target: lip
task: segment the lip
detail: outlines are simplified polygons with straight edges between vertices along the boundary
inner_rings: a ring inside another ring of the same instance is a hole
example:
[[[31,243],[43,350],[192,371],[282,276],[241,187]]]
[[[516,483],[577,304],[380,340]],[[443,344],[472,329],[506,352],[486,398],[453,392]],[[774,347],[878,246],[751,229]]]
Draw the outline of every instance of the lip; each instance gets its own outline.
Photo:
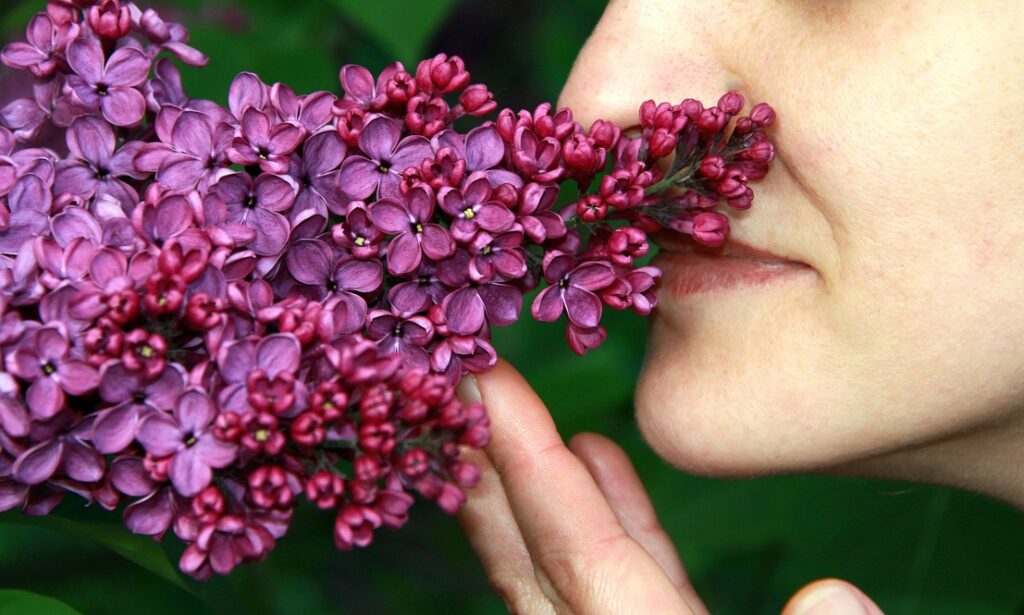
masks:
[[[781,283],[816,277],[816,270],[805,263],[784,258],[771,252],[730,239],[720,248],[709,248],[698,244],[688,237],[658,236],[655,242],[662,248],[653,263],[663,271],[661,287],[674,297],[683,297],[696,294],[726,291],[743,288],[773,286]]]

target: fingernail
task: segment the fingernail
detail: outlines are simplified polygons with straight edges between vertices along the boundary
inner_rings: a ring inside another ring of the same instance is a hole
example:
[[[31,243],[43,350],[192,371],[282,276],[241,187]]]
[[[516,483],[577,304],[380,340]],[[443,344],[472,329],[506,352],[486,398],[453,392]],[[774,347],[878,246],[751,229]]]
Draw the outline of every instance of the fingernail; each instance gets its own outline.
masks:
[[[464,403],[474,403],[482,401],[475,377],[471,374],[466,374],[461,380],[457,388],[457,394]]]
[[[827,583],[818,588],[814,589],[802,599],[794,608],[794,615],[870,615],[869,611],[857,595],[847,586],[837,583]]]

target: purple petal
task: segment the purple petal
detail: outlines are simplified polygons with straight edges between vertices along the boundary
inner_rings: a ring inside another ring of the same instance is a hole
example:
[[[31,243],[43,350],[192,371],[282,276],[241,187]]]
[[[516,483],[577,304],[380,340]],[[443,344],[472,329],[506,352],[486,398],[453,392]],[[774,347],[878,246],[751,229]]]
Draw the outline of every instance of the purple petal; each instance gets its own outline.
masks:
[[[380,164],[361,156],[351,156],[345,160],[341,166],[337,181],[339,189],[347,198],[354,200],[360,200],[368,198],[377,188],[382,173],[379,169]]]
[[[415,135],[404,138],[399,144],[391,158],[391,170],[398,175],[408,167],[417,166],[426,158],[433,159],[434,155],[429,142],[425,137]]]
[[[294,373],[298,370],[301,352],[301,345],[293,335],[287,334],[274,334],[263,339],[257,346],[256,365],[267,372],[272,379],[278,373],[285,371]]]
[[[252,213],[250,218],[251,226],[257,230],[256,238],[250,247],[256,254],[263,256],[274,256],[279,255],[287,243],[290,227],[288,220],[282,214],[260,208],[256,208]]]
[[[206,171],[206,167],[202,161],[189,154],[175,154],[166,155],[162,160],[157,175],[158,182],[174,190],[187,190],[193,188]]]
[[[31,424],[31,420],[22,403],[13,399],[5,397],[0,397],[0,429],[8,435],[16,438],[20,438],[28,435]]]
[[[315,176],[339,167],[345,158],[347,149],[345,143],[340,138],[336,131],[319,133],[309,138],[305,143],[303,149],[303,158],[308,174]]]
[[[397,122],[387,117],[379,116],[366,124],[362,130],[358,139],[359,148],[370,158],[376,161],[391,161],[392,153],[399,142],[401,130]],[[429,142],[425,143],[429,152]],[[399,172],[403,169],[395,169]]]
[[[186,433],[195,433],[202,430],[214,420],[216,414],[216,410],[208,396],[198,390],[190,389],[179,396],[174,412],[181,432]]]
[[[392,239],[387,248],[388,270],[397,275],[402,275],[416,269],[421,262],[422,252],[419,242],[413,232],[405,232]]]
[[[25,175],[13,187],[8,197],[9,210],[13,213],[20,210],[31,209],[45,213],[49,213],[53,197],[51,192],[41,178],[35,175]]]
[[[172,459],[169,470],[169,476],[174,487],[182,496],[190,497],[195,495],[208,486],[212,478],[212,469],[201,460],[195,447],[183,449],[176,453]]]
[[[244,383],[250,371],[254,370],[256,353],[255,344],[249,340],[241,340],[229,344],[222,348],[218,358],[218,365],[222,376],[227,383],[231,384]]]
[[[253,191],[261,208],[275,212],[281,212],[291,207],[295,200],[299,188],[291,177],[265,173],[258,176],[253,184]]]
[[[201,461],[212,468],[223,468],[231,464],[235,459],[237,455],[237,450],[235,446],[229,443],[219,440],[211,434],[201,437],[194,447]]]
[[[561,294],[561,289],[556,286],[548,286],[539,293],[534,300],[531,306],[531,312],[535,319],[545,322],[554,322],[561,316],[564,306]]]
[[[13,475],[18,481],[28,485],[33,485],[41,483],[53,476],[59,466],[63,452],[63,439],[54,439],[39,443],[21,454],[14,463],[12,470]]]
[[[103,69],[106,63],[103,51],[99,42],[96,38],[88,37],[81,37],[69,44],[66,54],[69,65],[75,73],[91,83],[97,83],[103,78]]]
[[[24,70],[41,63],[47,60],[47,56],[33,46],[23,42],[14,42],[9,44],[4,48],[0,57],[5,64],[13,68]]]
[[[52,223],[53,236],[61,245],[66,246],[75,238],[85,238],[95,244],[101,244],[102,230],[96,219],[83,208],[75,207],[69,207],[53,218]],[[123,254],[117,253],[123,258]]]
[[[324,286],[331,276],[332,256],[329,247],[319,240],[307,240],[297,241],[286,253],[285,260],[288,270],[295,279],[301,283],[316,286]]]
[[[146,80],[151,66],[149,57],[140,50],[130,47],[122,47],[112,54],[106,65],[104,79],[109,85],[134,87],[140,85]]]
[[[383,282],[383,269],[381,263],[377,260],[365,260],[349,259],[339,265],[333,277],[341,290],[369,293],[374,292],[380,288]]]
[[[26,402],[34,418],[45,421],[56,415],[64,407],[65,397],[63,391],[52,378],[44,377],[38,379],[30,385],[26,393]]]
[[[170,489],[160,489],[148,497],[140,500],[126,507],[124,513],[124,521],[127,528],[133,533],[143,535],[159,535],[166,531],[170,526],[173,519],[173,506],[171,493]]]
[[[131,497],[141,497],[151,494],[155,489],[155,483],[150,477],[142,459],[138,457],[123,456],[115,459],[110,466],[109,475],[112,485],[120,492]]]
[[[99,394],[104,401],[116,404],[130,400],[134,394],[142,389],[141,377],[138,373],[127,370],[121,362],[105,364],[102,371],[99,386]]]
[[[119,453],[129,446],[134,438],[139,416],[138,406],[132,403],[125,403],[100,412],[96,417],[93,427],[93,432],[90,438],[100,453],[107,454]]]
[[[411,230],[411,222],[409,214],[403,205],[398,201],[394,199],[381,199],[369,207],[369,214],[373,224],[386,233],[402,233]]]
[[[174,419],[165,414],[154,412],[145,417],[140,423],[136,437],[149,453],[159,457],[170,455],[182,447],[182,433]]]
[[[449,294],[445,299],[442,305],[450,330],[459,335],[472,335],[478,332],[483,325],[485,313],[484,303],[476,289],[469,286]]]
[[[363,105],[367,105],[373,100],[375,93],[375,85],[373,77],[369,70],[361,66],[355,65],[344,65],[340,71],[339,77],[343,90],[353,99]]]
[[[423,232],[420,239],[423,252],[430,258],[436,261],[449,257],[454,253],[455,245],[448,231],[437,224],[426,224],[423,228]]]
[[[83,361],[77,360],[64,360],[58,368],[57,373],[61,387],[68,393],[72,395],[82,395],[95,389],[99,382],[99,377],[94,367]]]
[[[494,203],[486,203],[477,212],[474,221],[482,228],[493,233],[505,231],[509,229],[515,221],[515,215],[504,206]]]
[[[97,166],[106,166],[116,146],[116,140],[113,131],[107,123],[94,116],[83,116],[76,119],[66,134],[66,138],[69,149],[76,157],[86,160]]]
[[[598,290],[606,287],[615,281],[615,276],[614,272],[609,264],[604,262],[592,262],[579,265],[569,276],[571,285],[586,290]],[[579,325],[586,327],[597,325]]]
[[[567,314],[570,321],[577,326],[583,328],[592,328],[598,325],[602,311],[602,302],[596,295],[588,290],[584,290],[578,287],[570,285],[565,291],[564,298]]]
[[[478,293],[485,307],[485,313],[489,321],[495,325],[500,326],[510,325],[518,320],[522,305],[522,293],[514,286],[503,284],[488,284],[480,287]]]
[[[303,128],[295,124],[284,122],[274,127],[269,137],[269,148],[272,154],[283,155],[289,154],[296,150],[301,143],[305,136],[305,132]]]
[[[172,133],[172,141],[175,147],[202,159],[210,156],[213,146],[213,138],[212,131],[208,122],[204,116],[194,111],[185,111],[178,118],[174,125]]]
[[[254,108],[249,108],[243,113],[241,125],[243,133],[250,143],[257,145],[263,145],[267,144],[270,138],[271,128],[271,121],[268,115]]]
[[[466,135],[466,167],[469,172],[489,169],[497,164],[503,159],[505,152],[504,144],[497,130],[492,126],[474,128]]]
[[[101,98],[101,105],[104,117],[111,123],[117,126],[127,127],[135,125],[143,118],[146,108],[145,99],[139,91],[132,87],[111,87],[108,94]]]
[[[146,403],[155,408],[162,410],[171,410],[178,396],[185,387],[185,378],[181,368],[176,365],[167,365],[156,380],[151,382],[145,386]]]
[[[237,118],[241,118],[247,107],[253,107],[261,111],[266,105],[268,92],[264,83],[254,74],[250,72],[238,74],[231,84],[229,91],[229,107],[233,115]]]
[[[70,478],[81,482],[90,483],[98,481],[102,478],[105,467],[104,459],[96,450],[73,439],[69,439],[65,442],[62,460],[62,467],[65,474]]]

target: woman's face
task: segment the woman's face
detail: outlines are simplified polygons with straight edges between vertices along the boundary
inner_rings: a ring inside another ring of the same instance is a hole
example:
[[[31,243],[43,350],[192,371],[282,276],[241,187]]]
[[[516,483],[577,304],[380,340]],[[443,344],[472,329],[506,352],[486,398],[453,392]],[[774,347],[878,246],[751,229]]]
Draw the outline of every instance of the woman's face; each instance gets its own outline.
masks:
[[[751,210],[730,213],[734,239],[814,267],[817,277],[679,297],[662,288],[637,397],[638,422],[647,440],[669,462],[695,473],[738,475],[819,468],[938,441],[1018,416],[1024,397],[1024,41],[1024,3],[1014,0],[945,1],[819,0],[613,0],[577,60],[560,99],[586,127],[597,117],[635,126],[638,104],[647,99],[676,103],[689,96],[711,105],[729,88],[743,92],[749,107],[764,100],[776,110],[779,119],[767,132],[778,154],[766,179],[751,185],[756,195]]]

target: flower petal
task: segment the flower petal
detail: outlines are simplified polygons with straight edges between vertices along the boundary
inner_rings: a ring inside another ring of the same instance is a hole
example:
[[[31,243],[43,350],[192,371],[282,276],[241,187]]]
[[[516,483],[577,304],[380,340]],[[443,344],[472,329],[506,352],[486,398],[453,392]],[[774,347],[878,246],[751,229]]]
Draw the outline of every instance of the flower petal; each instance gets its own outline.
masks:
[[[203,430],[213,421],[216,415],[216,410],[210,398],[204,393],[196,389],[189,389],[180,395],[176,404],[174,412],[181,433],[190,433],[194,434]]]
[[[448,322],[448,328],[453,332],[459,335],[474,335],[483,327],[485,314],[484,303],[476,289],[469,286],[449,294],[441,304]]]
[[[104,79],[108,85],[134,87],[142,84],[147,78],[151,65],[149,57],[138,49],[130,47],[122,47],[114,52],[106,64]]]
[[[145,99],[139,91],[130,87],[118,87],[110,87],[107,96],[101,97],[101,106],[104,116],[111,124],[124,127],[132,126],[142,121],[146,108]]]
[[[54,379],[46,376],[38,379],[30,385],[26,393],[26,402],[34,418],[43,421],[48,420],[54,416],[63,408],[65,400],[64,393]]]
[[[105,468],[105,463],[103,458],[96,450],[70,438],[65,443],[62,458],[62,470],[71,479],[86,483],[92,483],[100,480],[103,476]]]
[[[285,371],[294,373],[298,370],[301,353],[301,346],[298,340],[291,334],[273,334],[261,340],[257,346],[256,357],[256,366],[266,371],[271,378],[278,373]]]
[[[91,83],[97,83],[102,79],[103,71],[106,61],[99,40],[93,37],[79,37],[68,45],[66,54],[69,65],[75,73]]]
[[[570,321],[577,326],[585,329],[596,327],[599,323],[602,312],[602,302],[594,293],[571,285],[566,290],[564,296],[567,314]]]
[[[107,454],[118,454],[130,445],[135,436],[135,432],[138,424],[138,406],[129,402],[104,410],[97,414],[90,438],[100,453]]]
[[[299,283],[315,286],[324,286],[331,277],[331,272],[333,258],[329,247],[319,240],[305,239],[296,242],[288,250],[285,257],[285,262],[289,272]]]
[[[386,233],[402,233],[410,230],[412,223],[409,214],[402,203],[394,199],[388,198],[377,201],[369,207],[369,213],[372,223]]]
[[[359,200],[367,199],[377,189],[382,173],[379,169],[380,164],[361,156],[349,156],[341,166],[338,176],[338,188],[348,199]]]
[[[496,128],[491,126],[473,128],[466,136],[466,168],[468,172],[490,169],[501,161],[505,154],[505,146]]]
[[[190,448],[185,448],[177,452],[172,459],[169,468],[169,476],[174,487],[181,495],[188,497],[194,496],[207,487],[212,479],[212,469],[200,459],[198,450],[194,446]]]
[[[82,116],[75,119],[70,129],[66,133],[66,138],[69,149],[76,157],[86,160],[97,166],[106,166],[116,147],[116,140],[113,131],[107,123],[95,116]]]
[[[388,270],[397,275],[403,275],[416,269],[420,264],[422,257],[422,251],[419,242],[414,234],[410,232],[405,232],[392,239],[387,248],[387,258]]]
[[[20,482],[29,485],[39,484],[49,479],[57,470],[63,454],[63,440],[58,438],[45,441],[36,445],[22,453],[13,464],[12,471],[13,477]]]
[[[398,123],[391,119],[383,116],[379,116],[365,124],[359,136],[358,141],[359,149],[370,158],[378,162],[391,161],[391,155],[399,141],[401,133]],[[429,141],[426,146],[429,148]]]
[[[136,437],[149,453],[158,457],[163,457],[174,453],[182,447],[182,432],[173,418],[166,414],[158,412],[150,414],[140,422]]]
[[[58,380],[62,388],[69,394],[79,396],[95,389],[99,382],[99,376],[94,367],[81,360],[64,360],[57,369]]]

